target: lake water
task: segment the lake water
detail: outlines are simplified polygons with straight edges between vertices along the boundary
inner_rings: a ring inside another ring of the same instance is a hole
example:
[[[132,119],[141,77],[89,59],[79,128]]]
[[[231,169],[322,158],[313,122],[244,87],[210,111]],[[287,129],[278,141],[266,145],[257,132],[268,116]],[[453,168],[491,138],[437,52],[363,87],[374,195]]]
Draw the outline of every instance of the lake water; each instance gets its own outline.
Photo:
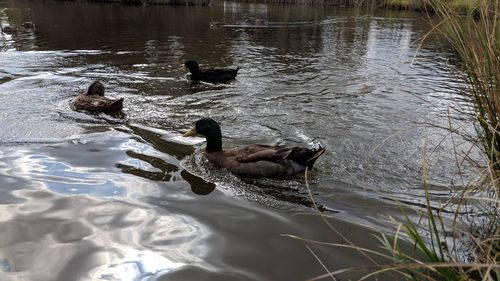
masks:
[[[421,15],[396,12],[368,13],[330,7],[284,6],[219,2],[209,7],[146,6],[52,1],[0,1],[0,24],[20,26],[16,34],[0,34],[0,280],[303,280],[326,273],[318,259],[331,270],[374,264],[354,250],[294,239],[290,235],[316,241],[346,244],[345,237],[356,245],[378,249],[371,234],[392,229],[386,217],[402,218],[401,207],[417,220],[416,211],[423,210],[422,167],[426,161],[433,205],[450,200],[450,186],[459,191],[472,176],[465,169],[459,177],[454,151],[468,151],[471,144],[453,138],[439,126],[473,131],[469,123],[448,117],[456,114],[455,107],[464,105],[459,74],[449,62],[451,55],[429,41],[419,48],[418,40],[430,30]],[[222,127],[224,146],[230,147],[252,143],[323,145],[327,150],[309,175],[310,187],[320,213],[328,216],[334,231],[317,215],[303,178],[282,181],[241,179],[213,167],[202,158],[203,139],[180,137],[203,115],[216,119]],[[109,97],[123,97],[125,118],[74,112],[69,106],[71,99],[97,79],[103,82]],[[229,84],[215,85],[187,81],[183,61],[196,58],[204,67],[241,67],[238,78]],[[356,279],[363,273],[337,275],[340,280]],[[37,28],[23,30],[22,21],[33,21]]]

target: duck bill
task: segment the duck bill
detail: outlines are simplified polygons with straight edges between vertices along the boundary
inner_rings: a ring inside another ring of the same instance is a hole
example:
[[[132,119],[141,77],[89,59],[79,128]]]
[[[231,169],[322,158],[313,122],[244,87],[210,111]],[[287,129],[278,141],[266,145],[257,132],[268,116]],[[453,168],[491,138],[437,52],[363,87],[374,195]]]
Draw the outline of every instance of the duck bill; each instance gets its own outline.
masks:
[[[187,137],[196,135],[197,133],[196,128],[192,128],[192,129],[184,134],[183,133],[183,137]]]

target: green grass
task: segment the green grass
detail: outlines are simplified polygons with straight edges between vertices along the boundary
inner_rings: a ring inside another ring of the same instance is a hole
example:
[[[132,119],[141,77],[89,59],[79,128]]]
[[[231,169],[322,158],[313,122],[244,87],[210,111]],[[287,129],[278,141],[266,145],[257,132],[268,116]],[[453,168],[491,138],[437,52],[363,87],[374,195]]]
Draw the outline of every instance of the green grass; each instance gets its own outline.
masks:
[[[345,236],[328,220],[329,216],[323,214],[317,207],[309,187],[307,169],[305,175],[306,185],[311,199],[318,215],[333,232],[342,238],[343,243],[331,243],[311,240],[291,235],[284,236],[327,247],[334,247],[347,248],[362,255],[374,265],[370,267],[354,267],[341,269],[333,271],[329,269],[329,265],[323,261],[309,248],[308,249],[327,273],[307,280],[322,280],[327,279],[342,280],[343,275],[351,273],[368,272],[357,280],[386,280],[376,278],[388,278],[387,272],[398,280],[409,280],[448,281],[471,280],[500,281],[500,223],[498,219],[499,213],[491,209],[477,209],[471,216],[462,213],[462,204],[466,204],[465,200],[469,201],[470,197],[467,193],[477,190],[477,186],[471,186],[459,194],[462,201],[455,209],[455,213],[450,224],[450,218],[442,217],[442,209],[431,205],[427,175],[427,166],[424,159],[423,166],[423,186],[425,193],[426,207],[418,223],[414,222],[401,207],[405,220],[399,223],[393,219],[389,222],[395,226],[395,230],[393,234],[382,233],[375,235],[380,243],[379,250],[360,247],[354,244]],[[472,201],[478,202],[476,207],[489,207],[493,205],[498,206],[498,200],[488,198],[474,197]],[[479,182],[481,188],[485,188],[484,183]],[[471,220],[479,224],[471,225]],[[378,262],[372,258],[377,257]],[[467,257],[474,259],[469,261]]]
[[[395,234],[390,238],[385,234],[380,234],[379,240],[382,246],[392,257],[393,265],[389,265],[384,269],[375,270],[371,275],[378,274],[384,271],[397,269],[403,278],[409,280],[444,280],[448,281],[465,280],[500,280],[500,260],[498,247],[500,240],[498,224],[495,230],[489,225],[482,224],[480,229],[473,227],[457,210],[453,219],[459,221],[460,228],[453,230],[452,226],[446,224],[441,212],[430,207],[431,203],[429,197],[427,180],[424,180],[424,185],[427,208],[422,218],[425,223],[421,225],[417,225],[405,214],[406,221],[397,224]],[[409,252],[399,245],[408,242],[412,243],[417,254]],[[465,252],[459,250],[453,246],[469,244],[466,242],[473,242],[478,244],[469,246]],[[475,259],[472,261],[464,260],[464,254]],[[447,233],[452,233],[452,243],[450,243]],[[473,217],[477,220],[482,215],[476,213]],[[497,225],[498,221],[487,220],[487,224],[493,222]],[[499,216],[489,211],[487,215]],[[416,260],[415,256],[421,257]]]
[[[378,5],[381,7],[393,9],[408,10],[416,10],[420,8],[421,7],[420,2],[421,1],[415,0],[384,0]]]
[[[478,3],[478,1],[470,0],[455,0],[449,3],[449,4],[451,8],[458,12],[462,14],[466,14],[469,13],[475,9]]]
[[[428,4],[426,0],[378,0],[377,6],[392,9],[411,10],[415,10],[428,11],[433,9],[434,5],[426,5]],[[449,0],[451,1],[441,0],[446,2],[447,5],[454,10],[459,14],[469,14],[473,12],[476,8],[478,4],[478,0]]]

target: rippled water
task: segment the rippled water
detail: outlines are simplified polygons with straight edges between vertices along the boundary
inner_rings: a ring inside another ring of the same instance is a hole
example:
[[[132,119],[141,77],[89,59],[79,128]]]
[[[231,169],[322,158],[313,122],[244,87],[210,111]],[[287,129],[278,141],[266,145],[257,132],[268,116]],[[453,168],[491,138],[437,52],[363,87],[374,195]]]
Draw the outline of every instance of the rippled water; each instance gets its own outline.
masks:
[[[448,109],[465,104],[460,94],[459,75],[448,62],[451,57],[429,42],[418,50],[417,40],[429,30],[418,15],[398,13],[368,14],[326,7],[279,6],[222,2],[206,7],[173,7],[49,1],[0,1],[0,24],[20,26],[23,21],[33,21],[37,28],[0,35],[0,255],[0,280],[303,280],[326,272],[305,245],[309,245],[330,269],[372,264],[352,250],[317,245],[282,236],[288,234],[314,240],[338,243],[344,241],[316,216],[303,179],[281,181],[240,179],[208,165],[201,155],[202,140],[180,137],[200,116],[211,116],[221,123],[225,146],[259,143],[305,143],[311,146],[320,144],[328,149],[310,176],[311,189],[320,209],[330,217],[339,231],[360,246],[377,247],[369,232],[389,229],[384,216],[401,217],[399,199],[405,208],[418,210],[423,202],[422,163],[427,159],[433,200],[436,204],[450,199],[450,181],[458,189],[470,178],[457,176],[453,147],[468,152],[470,144],[455,140],[433,125],[471,128],[468,123],[448,118]],[[105,84],[109,97],[125,97],[125,119],[72,111],[68,105],[73,97],[97,78]],[[188,82],[182,63],[188,59],[196,59],[206,66],[240,66],[237,80],[224,86]]]

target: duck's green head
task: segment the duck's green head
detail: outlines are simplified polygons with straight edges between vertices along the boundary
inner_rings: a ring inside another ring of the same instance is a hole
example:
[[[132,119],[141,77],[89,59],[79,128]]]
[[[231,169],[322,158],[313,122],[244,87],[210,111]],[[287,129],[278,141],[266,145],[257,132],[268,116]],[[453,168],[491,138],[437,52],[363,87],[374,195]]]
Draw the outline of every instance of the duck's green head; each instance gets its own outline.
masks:
[[[196,122],[195,127],[183,135],[185,137],[192,136],[197,134],[205,136],[207,142],[206,151],[210,153],[211,152],[218,152],[222,151],[222,137],[220,128],[216,121],[211,118],[202,118]]]
[[[190,130],[183,135],[185,137],[192,136],[197,134],[202,135],[206,137],[213,136],[220,136],[221,132],[220,128],[218,124],[214,119],[210,118],[202,118],[195,123],[195,127]]]

